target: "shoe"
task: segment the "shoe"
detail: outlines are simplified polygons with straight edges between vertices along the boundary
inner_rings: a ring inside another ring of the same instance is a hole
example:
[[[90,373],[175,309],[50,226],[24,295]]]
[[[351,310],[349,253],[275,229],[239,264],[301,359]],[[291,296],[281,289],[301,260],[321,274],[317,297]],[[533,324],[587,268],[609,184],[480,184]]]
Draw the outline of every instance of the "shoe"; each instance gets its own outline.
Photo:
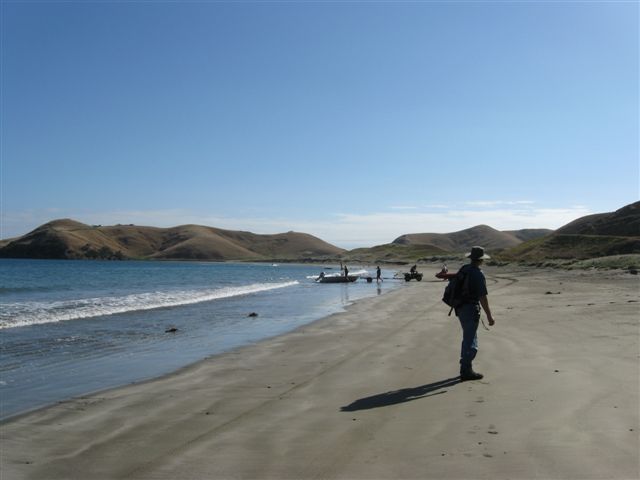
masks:
[[[479,380],[483,378],[483,375],[474,371],[471,368],[470,370],[463,372],[461,372],[460,377],[461,381],[466,381]]]

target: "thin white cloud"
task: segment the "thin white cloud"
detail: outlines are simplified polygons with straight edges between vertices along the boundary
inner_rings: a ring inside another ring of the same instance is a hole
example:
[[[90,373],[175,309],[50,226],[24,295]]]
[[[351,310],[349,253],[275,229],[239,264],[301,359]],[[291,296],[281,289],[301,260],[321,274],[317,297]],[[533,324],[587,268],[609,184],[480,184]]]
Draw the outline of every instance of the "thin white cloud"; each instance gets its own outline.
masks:
[[[498,230],[516,230],[528,228],[543,228],[556,229],[578,218],[592,213],[589,209],[582,207],[577,208],[551,208],[541,209],[523,208],[509,209],[505,208],[485,210],[464,209],[425,213],[415,212],[372,213],[363,215],[347,214],[340,215],[336,221],[323,228],[325,236],[320,238],[340,240],[341,246],[348,245],[368,246],[390,242],[402,234],[411,233],[448,233],[465,229],[481,224],[486,224]],[[324,226],[316,225],[318,229]]]
[[[465,205],[472,207],[488,207],[507,206],[528,205],[532,205],[536,203],[534,201],[526,200],[507,201],[503,200],[481,200],[477,201],[473,201],[465,202]]]
[[[395,210],[415,210],[419,208],[416,206],[391,206],[388,208]]]

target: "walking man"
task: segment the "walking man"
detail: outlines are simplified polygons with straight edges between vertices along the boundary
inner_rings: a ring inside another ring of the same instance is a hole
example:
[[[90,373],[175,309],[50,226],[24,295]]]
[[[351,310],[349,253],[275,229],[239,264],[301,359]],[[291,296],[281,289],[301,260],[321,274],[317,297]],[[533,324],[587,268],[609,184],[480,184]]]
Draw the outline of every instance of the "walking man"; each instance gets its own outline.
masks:
[[[379,282],[383,281],[381,275],[381,270],[379,266],[377,266],[376,273],[376,279],[377,283],[381,283]]]
[[[476,380],[483,378],[482,374],[475,372],[472,367],[472,363],[478,351],[477,331],[480,319],[480,306],[483,309],[491,326],[495,324],[488,302],[485,276],[480,268],[484,260],[490,258],[484,251],[482,247],[474,246],[466,257],[470,259],[470,263],[462,267],[461,271],[465,272],[466,276],[463,285],[463,304],[455,310],[459,319],[463,333],[463,337],[461,349],[460,370],[461,381]]]

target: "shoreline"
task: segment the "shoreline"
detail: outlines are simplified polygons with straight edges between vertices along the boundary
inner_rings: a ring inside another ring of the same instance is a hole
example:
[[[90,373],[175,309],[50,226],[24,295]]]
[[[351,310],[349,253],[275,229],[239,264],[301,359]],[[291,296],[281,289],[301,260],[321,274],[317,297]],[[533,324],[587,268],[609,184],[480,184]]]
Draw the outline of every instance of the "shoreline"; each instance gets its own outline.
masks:
[[[200,342],[196,349],[192,349],[197,343],[189,324],[180,325],[180,340],[170,335],[155,339],[154,344],[162,345],[165,341],[165,347],[175,351],[174,341],[180,341],[182,346],[193,352],[187,356],[174,355],[170,350],[163,354],[161,348],[156,368],[139,368],[136,363],[136,357],[131,357],[131,361],[121,362],[115,356],[115,362],[127,370],[112,369],[112,365],[103,363],[101,368],[115,372],[105,381],[89,383],[81,381],[84,377],[76,377],[72,388],[61,389],[60,382],[51,381],[50,386],[44,397],[36,395],[31,397],[37,401],[32,401],[21,392],[17,395],[12,391],[5,391],[0,423],[79,398],[95,395],[109,390],[146,382],[169,375],[202,361],[251,344],[277,337],[341,311],[352,304],[364,298],[376,296],[375,286],[367,285],[364,276],[355,289],[351,284],[348,293],[329,293],[329,297],[337,295],[335,299],[330,298],[327,304],[303,303],[308,306],[297,309],[305,313],[298,319],[299,313],[289,311],[290,317],[285,314],[278,317],[269,312],[269,305],[263,305],[267,298],[257,300],[251,296],[239,301],[247,305],[247,312],[255,310],[260,312],[260,324],[267,326],[254,325],[253,330],[242,327],[234,331],[237,338],[227,341],[219,341],[214,328],[209,348],[207,342]],[[393,282],[385,288],[378,287],[377,295],[385,294],[404,285]],[[191,314],[184,310],[175,310],[175,318]],[[67,321],[53,322],[53,328],[67,326]],[[75,321],[83,322],[88,319],[82,318],[78,320],[69,320],[70,328]],[[191,338],[191,344],[184,344]],[[304,283],[303,279],[294,283]],[[286,297],[278,302],[286,302]],[[168,310],[160,307],[161,312]],[[54,331],[51,335],[60,335]],[[283,321],[287,319],[297,319],[290,321]],[[160,324],[167,322],[155,321]],[[330,287],[328,291],[336,290]],[[26,402],[21,402],[23,396]],[[11,376],[3,379],[10,380]]]
[[[497,324],[489,333],[481,329],[477,368],[486,375],[482,382],[456,382],[459,328],[440,299],[445,283],[428,279],[378,296],[353,302],[345,311],[315,321],[290,332],[202,360],[163,377],[89,395],[2,421],[2,470],[11,478],[555,478],[634,478],[638,476],[638,278],[624,273],[561,272],[541,270],[507,270],[487,268],[491,304]]]
[[[111,391],[151,383],[179,375],[183,372],[195,368],[200,364],[204,362],[213,361],[217,358],[227,355],[233,355],[240,354],[240,350],[259,344],[263,342],[268,342],[294,333],[298,330],[314,325],[315,323],[327,320],[336,315],[340,315],[346,312],[356,304],[376,297],[371,296],[354,300],[344,307],[344,311],[330,314],[316,319],[306,324],[295,327],[293,330],[260,339],[246,344],[233,347],[227,350],[211,354],[165,373],[122,384],[93,390],[50,403],[19,412],[14,413],[4,417],[0,417],[0,427],[4,424],[19,420],[20,418],[44,411],[66,403],[71,403],[77,400],[105,394]],[[392,290],[384,291],[376,295],[381,296],[387,295],[397,290],[402,287],[396,287]]]

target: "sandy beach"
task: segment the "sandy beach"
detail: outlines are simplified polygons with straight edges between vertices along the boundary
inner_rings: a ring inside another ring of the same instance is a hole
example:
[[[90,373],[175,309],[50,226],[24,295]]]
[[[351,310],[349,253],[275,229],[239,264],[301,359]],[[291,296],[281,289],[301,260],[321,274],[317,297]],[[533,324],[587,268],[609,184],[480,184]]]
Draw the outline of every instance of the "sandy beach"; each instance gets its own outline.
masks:
[[[67,401],[2,423],[1,479],[258,479],[639,479],[640,278],[625,272],[565,271],[485,268],[496,325],[489,330],[479,329],[479,353],[473,367],[485,375],[484,380],[460,383],[457,378],[461,334],[459,324],[440,300],[445,283],[431,279],[427,269],[425,281],[351,305],[348,310],[284,335],[205,360],[166,377]]]

